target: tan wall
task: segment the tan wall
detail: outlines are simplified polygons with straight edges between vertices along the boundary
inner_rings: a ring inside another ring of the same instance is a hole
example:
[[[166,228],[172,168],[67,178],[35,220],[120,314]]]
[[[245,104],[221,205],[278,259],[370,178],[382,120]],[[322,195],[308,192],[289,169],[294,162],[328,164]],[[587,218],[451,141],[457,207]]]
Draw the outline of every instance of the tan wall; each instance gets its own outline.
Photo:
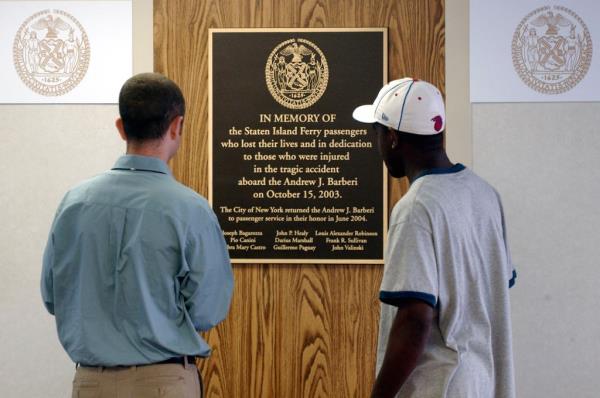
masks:
[[[234,267],[236,285],[231,312],[227,320],[208,336],[209,343],[215,347],[215,354],[208,360],[200,361],[209,396],[272,398],[287,397],[367,397],[373,381],[379,307],[377,299],[382,267],[362,265],[244,265]],[[228,27],[389,27],[389,77],[416,76],[444,87],[444,0],[367,0],[362,2],[335,0],[323,2],[295,0],[267,1],[192,1],[155,0],[155,69],[171,77],[181,85],[190,105],[183,145],[173,165],[175,177],[203,194],[207,192],[207,140],[208,28]],[[389,202],[394,204],[407,185],[393,182]]]
[[[0,300],[0,357],[0,397],[50,397],[63,398],[69,396],[74,367],[59,343],[53,319],[44,309],[39,291],[42,253],[54,212],[65,191],[71,186],[110,167],[118,156],[124,152],[124,146],[114,128],[114,121],[118,114],[116,105],[0,105],[0,170],[0,273],[1,277]],[[152,71],[152,0],[133,0],[134,32],[133,63],[135,72]]]
[[[445,20],[446,26],[446,106],[447,126],[446,145],[448,154],[451,160],[462,163],[470,167],[473,163],[471,120],[471,112],[469,98],[469,0],[447,0]]]

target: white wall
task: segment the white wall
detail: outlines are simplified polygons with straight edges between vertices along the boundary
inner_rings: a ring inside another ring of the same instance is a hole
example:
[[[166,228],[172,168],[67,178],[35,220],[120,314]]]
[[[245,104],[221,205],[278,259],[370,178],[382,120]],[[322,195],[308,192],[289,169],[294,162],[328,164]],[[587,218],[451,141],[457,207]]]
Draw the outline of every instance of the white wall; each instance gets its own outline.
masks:
[[[600,395],[600,378],[596,375],[600,364],[600,312],[597,308],[600,292],[597,285],[600,280],[600,170],[600,103],[557,103],[469,104],[468,89],[469,0],[447,0],[446,28],[447,82],[448,124],[449,153],[468,156],[465,146],[472,145],[472,160],[474,170],[494,185],[502,195],[507,216],[509,240],[519,275],[512,293],[513,327],[517,393],[518,398],[592,398]],[[464,136],[464,128],[470,129],[470,137]]]
[[[519,275],[513,293],[513,316],[514,346],[519,397],[561,398],[565,397],[590,398],[599,396],[600,380],[597,375],[600,362],[600,313],[598,309],[600,290],[597,286],[600,279],[600,212],[597,207],[600,200],[600,104],[569,103],[565,104],[479,104],[473,107],[474,159],[475,170],[494,184],[503,196],[509,227],[509,238]]]
[[[70,396],[74,366],[63,350],[58,340],[53,317],[47,314],[42,304],[39,288],[42,254],[50,224],[59,201],[69,187],[84,179],[110,168],[117,157],[124,152],[124,146],[114,128],[114,121],[118,114],[117,105],[0,105],[0,188],[0,274],[2,278],[0,296],[0,397],[59,398]],[[134,73],[153,70],[152,0],[133,0],[134,50]]]

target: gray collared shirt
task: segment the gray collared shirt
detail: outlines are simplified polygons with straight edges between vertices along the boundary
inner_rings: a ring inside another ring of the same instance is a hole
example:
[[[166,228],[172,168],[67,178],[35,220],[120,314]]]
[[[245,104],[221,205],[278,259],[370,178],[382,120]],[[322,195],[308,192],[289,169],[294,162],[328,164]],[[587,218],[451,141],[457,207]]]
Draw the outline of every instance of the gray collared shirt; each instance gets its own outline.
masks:
[[[232,269],[222,231],[214,213],[205,199],[173,178],[167,165],[158,158],[128,155],[118,159],[113,169],[80,184],[66,194],[56,213],[44,255],[41,283],[42,296],[47,310],[55,315],[60,342],[74,362],[93,365],[113,366],[151,363],[182,355],[209,356],[210,348],[197,332],[208,330],[223,320],[229,309],[233,285]]]

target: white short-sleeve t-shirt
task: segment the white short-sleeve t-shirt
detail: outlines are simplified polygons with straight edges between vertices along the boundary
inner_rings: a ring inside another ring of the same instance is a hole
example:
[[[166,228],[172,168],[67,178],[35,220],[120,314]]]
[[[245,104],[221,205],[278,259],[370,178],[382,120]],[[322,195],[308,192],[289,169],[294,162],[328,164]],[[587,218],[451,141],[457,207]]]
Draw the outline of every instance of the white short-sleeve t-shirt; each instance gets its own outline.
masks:
[[[490,185],[462,165],[458,164],[451,168],[431,170],[414,180],[408,192],[395,206],[391,216],[383,279],[380,290],[381,314],[377,361],[377,372],[381,366],[398,302],[405,298],[416,298],[429,303],[437,312],[428,343],[414,370],[397,395],[402,398],[511,398],[515,396],[514,385],[510,316],[508,289],[514,282],[516,276],[507,247],[503,213],[499,195]]]

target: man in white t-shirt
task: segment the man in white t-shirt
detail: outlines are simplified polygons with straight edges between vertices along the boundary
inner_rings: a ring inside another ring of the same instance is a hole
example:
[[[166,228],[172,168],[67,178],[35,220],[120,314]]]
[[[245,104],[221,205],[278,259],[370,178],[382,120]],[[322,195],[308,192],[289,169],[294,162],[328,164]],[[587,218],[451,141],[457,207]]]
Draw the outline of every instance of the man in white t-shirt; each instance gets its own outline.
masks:
[[[444,147],[445,111],[442,95],[436,87],[426,82],[405,77],[390,83],[382,88],[373,104],[358,107],[352,115],[356,120],[372,124],[377,135],[379,151],[391,175],[397,178],[408,177],[411,187],[395,206],[391,214],[384,273],[380,291],[381,314],[377,361],[377,377],[371,397],[434,398],[511,398],[515,396],[508,287],[514,284],[516,276],[508,250],[503,212],[499,195],[489,184],[461,164],[454,164],[448,159]]]

